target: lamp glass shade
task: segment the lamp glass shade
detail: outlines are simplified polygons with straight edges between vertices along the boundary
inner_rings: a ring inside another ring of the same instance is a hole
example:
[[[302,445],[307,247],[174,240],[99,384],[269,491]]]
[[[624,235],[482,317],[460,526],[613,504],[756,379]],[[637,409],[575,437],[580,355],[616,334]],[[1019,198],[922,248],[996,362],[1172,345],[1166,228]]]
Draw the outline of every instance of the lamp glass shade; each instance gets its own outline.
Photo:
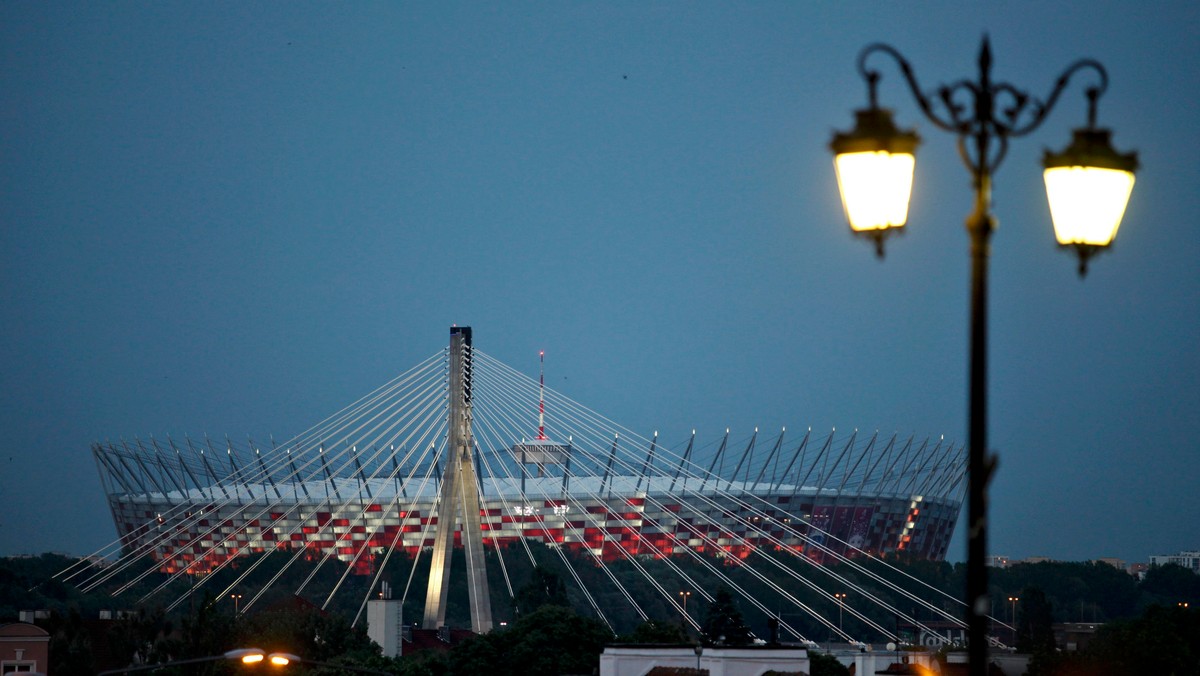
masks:
[[[915,162],[914,153],[880,151],[846,152],[835,155],[835,167],[844,209],[852,230],[859,232],[878,231],[905,226],[907,219]]]
[[[1108,246],[1116,236],[1134,184],[1134,174],[1130,171],[1090,166],[1059,166],[1044,169],[1044,178],[1057,242],[1062,245]]]
[[[223,655],[224,659],[239,661],[245,664],[253,664],[263,661],[265,653],[262,649],[254,648],[245,648],[228,651]]]

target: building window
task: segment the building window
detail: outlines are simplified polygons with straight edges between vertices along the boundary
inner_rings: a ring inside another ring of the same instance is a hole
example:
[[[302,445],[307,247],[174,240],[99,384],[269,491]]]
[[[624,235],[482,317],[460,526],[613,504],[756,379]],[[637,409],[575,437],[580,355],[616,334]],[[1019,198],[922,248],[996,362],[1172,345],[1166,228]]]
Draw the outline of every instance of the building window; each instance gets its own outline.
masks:
[[[35,671],[36,665],[36,661],[5,661],[0,663],[0,674],[19,673],[31,672]]]

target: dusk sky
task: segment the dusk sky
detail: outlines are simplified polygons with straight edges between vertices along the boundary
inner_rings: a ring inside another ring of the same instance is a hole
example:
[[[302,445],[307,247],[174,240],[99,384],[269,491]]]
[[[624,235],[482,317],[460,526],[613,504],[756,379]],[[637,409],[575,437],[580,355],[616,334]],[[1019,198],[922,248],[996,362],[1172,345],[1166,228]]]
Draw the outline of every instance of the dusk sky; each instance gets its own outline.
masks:
[[[542,2],[470,3],[0,3],[0,435],[0,555],[54,551],[87,555],[117,537],[90,450],[93,441],[157,437],[287,439],[446,346],[450,324],[473,326],[475,347],[531,375],[544,348],[549,386],[647,436],[657,429],[665,442],[781,428],[966,438],[969,180],[949,136],[924,121],[894,65],[881,57],[881,103],[921,134],[908,233],[889,242],[885,261],[848,233],[827,143],[867,101],[855,59],[867,43],[888,41],[910,60],[924,89],[974,76],[981,37],[991,35],[996,77],[1044,98],[1062,69],[1083,56],[1102,61],[1111,79],[1098,113],[1120,151],[1138,150],[1142,166],[1116,245],[1078,278],[1075,258],[1055,246],[1039,165],[1044,148],[1060,150],[1086,121],[1085,88],[1096,80],[1082,72],[1037,133],[1014,141],[996,176],[991,339],[991,443],[1001,461],[993,488],[992,553],[1021,557],[1145,559],[1200,546],[1200,140],[1200,3],[1045,3],[612,3]],[[961,520],[949,559],[965,559],[965,528]]]

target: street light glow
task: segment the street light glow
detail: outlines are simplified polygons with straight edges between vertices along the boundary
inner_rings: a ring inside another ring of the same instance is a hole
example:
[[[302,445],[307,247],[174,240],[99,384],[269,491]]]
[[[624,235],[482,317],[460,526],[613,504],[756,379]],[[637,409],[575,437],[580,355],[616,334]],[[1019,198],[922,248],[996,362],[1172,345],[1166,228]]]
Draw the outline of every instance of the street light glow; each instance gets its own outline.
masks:
[[[838,154],[835,158],[835,167],[844,209],[851,228],[857,232],[880,230],[902,227],[906,224],[916,158],[912,153],[893,153],[885,151],[865,151]]]
[[[244,664],[253,664],[263,661],[266,652],[257,648],[245,648],[228,651],[221,656],[225,659],[241,661]]]
[[[835,133],[830,145],[844,210],[852,232],[869,237],[875,241],[877,255],[883,257],[883,237],[906,224],[915,166],[915,152],[920,140],[914,130],[902,131],[896,127],[890,110],[877,107],[873,89],[870,107],[855,111],[855,126],[851,131]]]
[[[1123,170],[1081,166],[1061,166],[1044,169],[1044,179],[1057,241],[1061,246],[1084,245],[1101,247],[1108,246],[1115,238],[1126,208],[1135,180],[1133,172]]]

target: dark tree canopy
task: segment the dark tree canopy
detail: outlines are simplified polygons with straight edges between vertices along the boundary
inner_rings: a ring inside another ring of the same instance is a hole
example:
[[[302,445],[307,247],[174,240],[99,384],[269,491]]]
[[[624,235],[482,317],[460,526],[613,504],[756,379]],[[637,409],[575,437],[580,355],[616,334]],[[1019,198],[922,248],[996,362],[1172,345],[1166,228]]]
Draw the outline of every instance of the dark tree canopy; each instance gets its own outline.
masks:
[[[453,675],[524,676],[556,676],[560,674],[590,674],[597,667],[604,645],[613,641],[613,635],[601,621],[583,617],[564,607],[547,605],[531,613],[524,614],[511,627],[478,636],[458,646],[450,653],[448,672]]]
[[[536,566],[531,570],[529,581],[516,592],[514,602],[518,614],[526,614],[531,613],[544,606],[570,607],[570,603],[563,580],[558,574],[541,566]]]
[[[753,636],[731,594],[727,589],[722,588],[716,592],[713,602],[707,608],[702,628],[701,638],[703,643],[710,646],[739,646],[748,645],[753,642]]]
[[[670,644],[689,643],[690,639],[680,624],[653,620],[649,620],[637,626],[632,633],[620,635],[615,642],[622,643],[640,643],[649,644],[653,643]]]
[[[1053,606],[1039,587],[1028,587],[1021,592],[1019,612],[1017,622],[1017,648],[1020,652],[1032,654],[1041,654],[1052,653],[1057,649],[1053,629]]]
[[[1175,564],[1168,564],[1149,568],[1141,585],[1142,591],[1154,596],[1160,604],[1170,606],[1180,602],[1200,606],[1200,576],[1188,569]]]
[[[1108,623],[1101,628],[1084,653],[1058,653],[1035,657],[1028,672],[1030,676],[1139,676],[1144,674],[1183,675],[1200,674],[1200,609],[1171,606],[1152,606],[1138,619]]]
[[[833,656],[829,654],[811,651],[809,651],[810,667],[810,676],[849,676],[850,670]]]

